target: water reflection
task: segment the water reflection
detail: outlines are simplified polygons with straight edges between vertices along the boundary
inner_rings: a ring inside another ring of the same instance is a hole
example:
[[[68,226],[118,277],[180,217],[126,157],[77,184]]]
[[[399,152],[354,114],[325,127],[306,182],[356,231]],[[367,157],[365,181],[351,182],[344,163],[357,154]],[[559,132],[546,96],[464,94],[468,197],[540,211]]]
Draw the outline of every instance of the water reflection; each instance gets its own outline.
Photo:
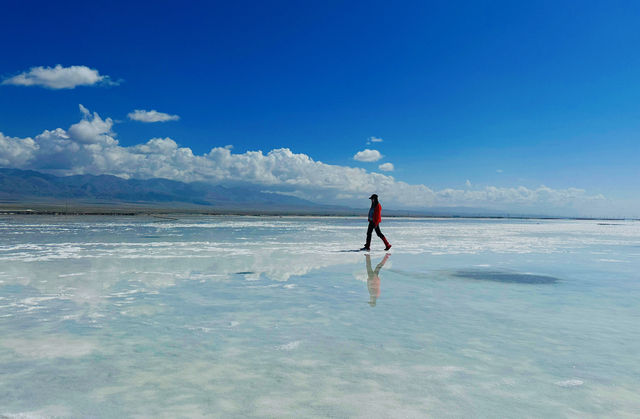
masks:
[[[498,282],[503,283],[532,284],[553,284],[561,280],[555,277],[528,273],[522,273],[505,270],[465,269],[450,271],[414,272],[395,269],[388,269],[392,272],[415,279],[422,279],[439,280],[448,278],[463,279]]]
[[[555,283],[560,279],[549,276],[505,271],[485,270],[459,270],[450,274],[454,277],[467,279],[493,281],[507,283],[534,284],[550,284]]]
[[[367,281],[367,285],[370,297],[369,305],[373,307],[376,305],[376,302],[380,295],[380,280],[379,273],[381,269],[387,261],[390,255],[386,253],[384,257],[373,270],[372,267],[370,254],[366,254],[365,257],[368,277]]]

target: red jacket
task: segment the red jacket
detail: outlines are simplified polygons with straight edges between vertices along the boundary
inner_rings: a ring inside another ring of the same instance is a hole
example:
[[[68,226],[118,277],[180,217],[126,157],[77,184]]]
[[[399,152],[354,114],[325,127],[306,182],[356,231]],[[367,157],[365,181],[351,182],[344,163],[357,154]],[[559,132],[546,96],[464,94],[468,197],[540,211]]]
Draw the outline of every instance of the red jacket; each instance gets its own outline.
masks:
[[[380,224],[381,220],[381,206],[379,203],[377,206],[373,208],[373,215],[372,217],[370,216],[368,220],[376,225]]]

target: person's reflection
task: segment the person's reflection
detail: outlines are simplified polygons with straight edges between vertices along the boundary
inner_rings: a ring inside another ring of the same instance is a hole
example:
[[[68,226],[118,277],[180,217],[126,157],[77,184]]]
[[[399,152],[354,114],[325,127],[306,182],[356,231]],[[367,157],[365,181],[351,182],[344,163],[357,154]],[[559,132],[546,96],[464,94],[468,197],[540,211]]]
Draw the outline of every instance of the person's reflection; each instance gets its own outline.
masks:
[[[369,254],[365,254],[366,261],[366,265],[368,277],[367,281],[367,285],[370,296],[369,306],[375,307],[377,299],[380,295],[380,280],[379,273],[381,269],[387,261],[390,255],[391,254],[386,254],[379,264],[378,264],[374,270],[371,265],[371,259]]]

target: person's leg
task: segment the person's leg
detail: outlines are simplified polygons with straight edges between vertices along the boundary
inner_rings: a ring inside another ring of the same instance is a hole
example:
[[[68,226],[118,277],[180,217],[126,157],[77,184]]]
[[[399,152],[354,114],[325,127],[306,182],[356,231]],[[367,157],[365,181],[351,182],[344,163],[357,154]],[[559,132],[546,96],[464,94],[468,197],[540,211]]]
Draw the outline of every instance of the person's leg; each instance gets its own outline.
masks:
[[[372,233],[372,232],[374,228],[374,224],[370,222],[368,226],[366,239],[366,243],[364,247],[368,249],[369,248],[370,248]]]
[[[372,269],[370,255],[368,254],[365,255],[366,260],[365,261],[366,263],[366,267],[368,276],[370,279],[374,277],[376,273],[374,275],[374,270]]]
[[[391,246],[389,242],[388,242],[386,238],[382,233],[378,224],[375,228],[376,233],[379,238],[383,241],[386,247],[386,249],[389,249]]]
[[[376,276],[380,274],[379,273],[381,269],[387,261],[389,257],[389,256],[388,252],[381,261],[376,267],[374,271],[374,272]]]

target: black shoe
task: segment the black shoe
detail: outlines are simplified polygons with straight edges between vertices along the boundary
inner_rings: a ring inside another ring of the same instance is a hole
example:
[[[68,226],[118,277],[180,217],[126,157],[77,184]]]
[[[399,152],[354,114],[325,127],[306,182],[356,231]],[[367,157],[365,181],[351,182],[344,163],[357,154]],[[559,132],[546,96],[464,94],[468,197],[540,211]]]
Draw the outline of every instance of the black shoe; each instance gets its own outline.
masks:
[[[364,247],[359,250],[361,251],[370,251],[370,248],[368,247]]]
[[[387,251],[393,246],[390,244],[387,246],[386,246],[384,250]]]

